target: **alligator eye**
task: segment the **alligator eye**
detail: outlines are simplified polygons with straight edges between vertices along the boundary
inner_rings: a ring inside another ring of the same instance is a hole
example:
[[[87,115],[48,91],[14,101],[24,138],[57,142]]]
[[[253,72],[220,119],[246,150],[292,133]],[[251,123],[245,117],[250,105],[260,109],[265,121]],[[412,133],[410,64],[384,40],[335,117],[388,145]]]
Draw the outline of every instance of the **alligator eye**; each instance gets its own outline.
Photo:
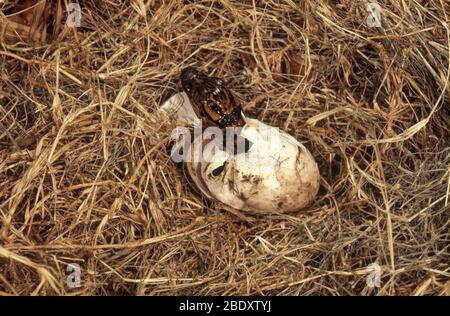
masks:
[[[183,90],[184,88],[185,92],[191,92],[192,88],[192,85],[189,83],[184,83],[183,86]]]
[[[198,79],[199,75],[197,70],[191,67],[190,67],[183,69],[181,73],[180,78],[182,86],[185,91],[189,92],[193,89],[193,84],[195,84]]]

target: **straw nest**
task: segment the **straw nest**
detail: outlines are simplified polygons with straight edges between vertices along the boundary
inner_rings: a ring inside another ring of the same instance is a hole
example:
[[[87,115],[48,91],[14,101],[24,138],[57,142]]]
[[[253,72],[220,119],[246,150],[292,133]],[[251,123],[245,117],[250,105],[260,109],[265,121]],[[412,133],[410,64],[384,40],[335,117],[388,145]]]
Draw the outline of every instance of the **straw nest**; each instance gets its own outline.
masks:
[[[126,294],[131,295],[287,295],[310,294],[333,295],[445,295],[449,293],[450,126],[449,57],[449,1],[379,1],[382,10],[380,27],[370,27],[366,1],[239,1],[115,1],[79,1],[82,13],[80,28],[66,25],[68,1],[2,1],[0,22],[0,293],[4,295],[55,294],[82,295]],[[321,174],[321,188],[316,202],[300,213],[260,215],[228,211],[223,205],[206,200],[191,188],[170,156],[173,121],[157,114],[158,105],[180,89],[178,77],[181,68],[193,65],[224,78],[241,99],[247,115],[279,127],[303,141],[318,162]],[[80,265],[81,286],[70,287],[67,279],[76,280],[68,264]],[[380,288],[366,281],[377,273],[372,262],[380,266]]]

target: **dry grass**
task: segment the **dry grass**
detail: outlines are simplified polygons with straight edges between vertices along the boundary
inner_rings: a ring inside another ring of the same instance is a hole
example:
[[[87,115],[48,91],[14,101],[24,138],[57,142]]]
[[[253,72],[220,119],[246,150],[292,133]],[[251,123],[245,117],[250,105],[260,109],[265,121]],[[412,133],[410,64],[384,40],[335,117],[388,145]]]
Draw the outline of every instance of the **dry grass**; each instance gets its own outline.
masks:
[[[445,0],[378,1],[384,10],[382,28],[369,28],[366,22],[366,1],[281,1],[185,1],[108,1],[79,1],[82,11],[81,27],[55,33],[55,25],[48,26],[45,43],[1,43],[0,57],[0,294],[137,295],[356,295],[449,295],[450,185],[450,43],[450,3]],[[199,196],[186,182],[179,167],[170,160],[170,133],[175,124],[155,114],[160,103],[179,89],[179,69],[192,64],[225,78],[242,100],[248,115],[280,127],[306,143],[320,165],[322,184],[318,200],[302,213],[238,216]],[[367,266],[375,261],[382,267],[381,288],[369,288],[366,283]],[[82,274],[82,286],[71,290],[66,284],[68,263],[79,263]],[[1,2],[4,21],[7,5],[15,1]]]

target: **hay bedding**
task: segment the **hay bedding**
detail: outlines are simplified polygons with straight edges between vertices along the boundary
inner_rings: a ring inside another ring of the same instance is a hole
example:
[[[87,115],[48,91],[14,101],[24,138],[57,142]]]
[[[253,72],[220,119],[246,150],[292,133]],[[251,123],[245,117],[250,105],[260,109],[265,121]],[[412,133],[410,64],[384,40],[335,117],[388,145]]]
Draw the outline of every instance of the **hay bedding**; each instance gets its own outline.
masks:
[[[450,114],[449,69],[450,5],[448,1],[378,1],[383,9],[382,28],[367,27],[366,1],[266,1],[224,2],[200,1],[80,1],[82,16],[80,28],[68,28],[64,23],[67,13],[64,1],[47,1],[48,8],[25,12],[19,29],[4,20],[22,8],[17,0],[2,2],[0,109],[0,291],[2,295],[57,294],[84,295],[126,294],[131,295],[286,295],[311,294],[334,295],[449,295]],[[317,202],[300,213],[258,216],[227,211],[221,204],[206,201],[186,183],[178,167],[170,160],[170,133],[175,123],[154,114],[160,103],[179,89],[178,75],[182,66],[196,65],[225,78],[241,98],[249,115],[285,130],[303,140],[318,161],[323,181]],[[82,275],[81,287],[70,289],[66,283],[68,263],[80,264]],[[381,266],[381,288],[367,286],[368,265],[375,262]]]

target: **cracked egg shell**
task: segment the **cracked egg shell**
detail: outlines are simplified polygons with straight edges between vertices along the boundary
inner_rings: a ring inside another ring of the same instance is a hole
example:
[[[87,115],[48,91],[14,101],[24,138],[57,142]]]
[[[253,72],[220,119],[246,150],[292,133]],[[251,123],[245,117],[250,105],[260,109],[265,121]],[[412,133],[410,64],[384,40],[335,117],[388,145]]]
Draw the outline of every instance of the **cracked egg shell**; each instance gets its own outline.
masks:
[[[318,192],[320,175],[315,160],[306,148],[289,135],[266,125],[257,120],[246,118],[246,124],[242,132],[242,136],[251,140],[253,144],[247,152],[231,156],[214,144],[212,140],[205,137],[196,140],[190,148],[188,155],[192,158],[190,162],[186,162],[186,167],[191,178],[198,188],[207,196],[239,210],[259,212],[292,212],[305,207],[313,201]],[[202,141],[203,148],[202,159],[196,162],[193,158],[195,147]],[[260,137],[263,130],[265,135]]]
[[[210,199],[219,201],[237,210],[250,211],[261,213],[297,211],[309,205],[315,198],[319,189],[320,174],[316,163],[312,155],[305,147],[289,134],[267,125],[255,119],[245,118],[246,122],[240,134],[252,144],[247,152],[231,155],[220,148],[214,140],[204,133],[192,141],[187,153],[188,161],[184,162],[185,169],[191,179],[194,186]],[[173,100],[178,104],[178,110],[182,99],[182,107],[191,107],[189,100],[181,94],[177,94]],[[191,112],[184,109],[177,112],[177,119],[182,119],[195,125],[192,119],[184,117],[182,113]],[[166,102],[164,112],[171,108]],[[200,153],[200,159],[195,159],[194,155]]]

